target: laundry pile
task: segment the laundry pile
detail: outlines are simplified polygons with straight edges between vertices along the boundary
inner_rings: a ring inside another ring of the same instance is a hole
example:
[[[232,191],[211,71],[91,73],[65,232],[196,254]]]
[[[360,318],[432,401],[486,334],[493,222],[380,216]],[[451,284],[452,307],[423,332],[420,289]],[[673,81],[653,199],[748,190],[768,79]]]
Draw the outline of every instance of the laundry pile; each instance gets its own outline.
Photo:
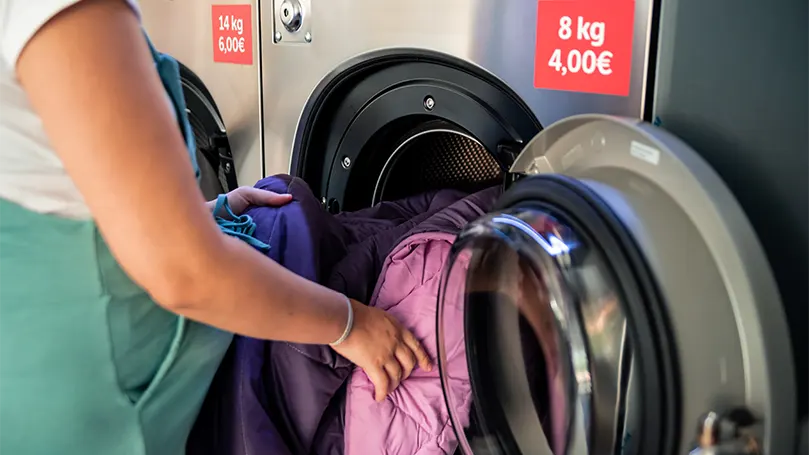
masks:
[[[362,454],[421,455],[453,453],[458,444],[449,419],[436,367],[430,373],[418,369],[380,404],[373,400],[373,386],[364,372],[326,346],[259,340],[236,336],[217,374],[187,444],[188,455],[242,455],[268,453],[276,455],[358,455]],[[284,175],[262,179],[255,187],[293,195],[293,202],[278,208],[252,208],[247,212],[257,225],[253,237],[269,246],[267,256],[297,274],[389,312],[413,332],[433,359],[437,359],[435,326],[438,284],[454,238],[464,225],[488,212],[501,192],[495,187],[470,195],[454,190],[438,190],[355,212],[332,215],[326,212],[303,180]],[[449,369],[457,379],[453,395],[467,413],[471,403],[462,333],[462,308],[456,308],[458,330],[446,334]]]

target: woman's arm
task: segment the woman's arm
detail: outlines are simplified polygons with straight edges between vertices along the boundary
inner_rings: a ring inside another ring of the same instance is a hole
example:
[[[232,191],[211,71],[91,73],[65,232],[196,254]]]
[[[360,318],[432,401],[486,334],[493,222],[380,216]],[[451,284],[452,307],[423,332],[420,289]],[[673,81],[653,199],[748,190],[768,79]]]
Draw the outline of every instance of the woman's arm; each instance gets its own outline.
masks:
[[[36,33],[24,49],[17,63],[17,76],[42,120],[51,142],[86,201],[107,243],[128,274],[162,305],[195,320],[252,337],[324,344],[341,337],[347,317],[344,296],[290,273],[240,241],[220,234],[198,189],[185,147],[134,13],[123,1],[85,0],[58,15]]]

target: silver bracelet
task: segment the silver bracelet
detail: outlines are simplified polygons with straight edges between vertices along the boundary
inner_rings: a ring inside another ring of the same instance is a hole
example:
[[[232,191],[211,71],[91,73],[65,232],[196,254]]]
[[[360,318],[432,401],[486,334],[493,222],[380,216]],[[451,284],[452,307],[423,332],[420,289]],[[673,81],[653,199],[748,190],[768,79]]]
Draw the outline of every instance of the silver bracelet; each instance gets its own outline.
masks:
[[[346,302],[348,309],[348,315],[346,325],[344,331],[340,337],[335,341],[328,344],[333,347],[340,345],[348,338],[353,327],[354,317],[353,307],[349,298],[345,297]]]

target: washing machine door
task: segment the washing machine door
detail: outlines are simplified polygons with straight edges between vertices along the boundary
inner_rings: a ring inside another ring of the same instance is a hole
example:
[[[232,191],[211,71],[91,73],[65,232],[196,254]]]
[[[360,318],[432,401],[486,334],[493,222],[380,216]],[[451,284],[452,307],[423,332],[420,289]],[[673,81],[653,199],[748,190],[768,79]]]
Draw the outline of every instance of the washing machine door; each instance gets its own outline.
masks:
[[[795,387],[785,318],[774,281],[754,232],[730,192],[694,150],[662,130],[635,120],[590,115],[569,118],[545,129],[525,147],[510,171],[522,176],[503,196],[493,212],[468,225],[458,236],[445,268],[438,303],[438,359],[444,395],[462,454],[601,454],[791,453],[795,428]]]

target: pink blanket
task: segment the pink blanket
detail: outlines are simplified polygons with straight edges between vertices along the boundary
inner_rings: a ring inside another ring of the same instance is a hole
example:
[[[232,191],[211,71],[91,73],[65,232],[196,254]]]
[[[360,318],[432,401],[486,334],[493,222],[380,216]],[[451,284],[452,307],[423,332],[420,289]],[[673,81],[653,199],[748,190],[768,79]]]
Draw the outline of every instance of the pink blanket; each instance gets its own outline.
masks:
[[[436,366],[431,373],[418,369],[381,403],[374,402],[373,385],[363,371],[358,369],[353,372],[348,384],[345,421],[345,455],[412,455],[453,454],[458,443],[451,425]],[[421,342],[436,364],[436,302],[441,276],[455,236],[444,233],[424,233],[414,235],[401,242],[386,259],[370,305],[386,310],[412,331]],[[471,395],[466,364],[463,331],[462,283],[447,288],[448,302],[454,305],[444,312],[447,330],[445,338],[449,366],[448,373],[454,378],[452,394],[463,416],[462,426],[467,426]],[[458,264],[465,269],[467,264]]]

